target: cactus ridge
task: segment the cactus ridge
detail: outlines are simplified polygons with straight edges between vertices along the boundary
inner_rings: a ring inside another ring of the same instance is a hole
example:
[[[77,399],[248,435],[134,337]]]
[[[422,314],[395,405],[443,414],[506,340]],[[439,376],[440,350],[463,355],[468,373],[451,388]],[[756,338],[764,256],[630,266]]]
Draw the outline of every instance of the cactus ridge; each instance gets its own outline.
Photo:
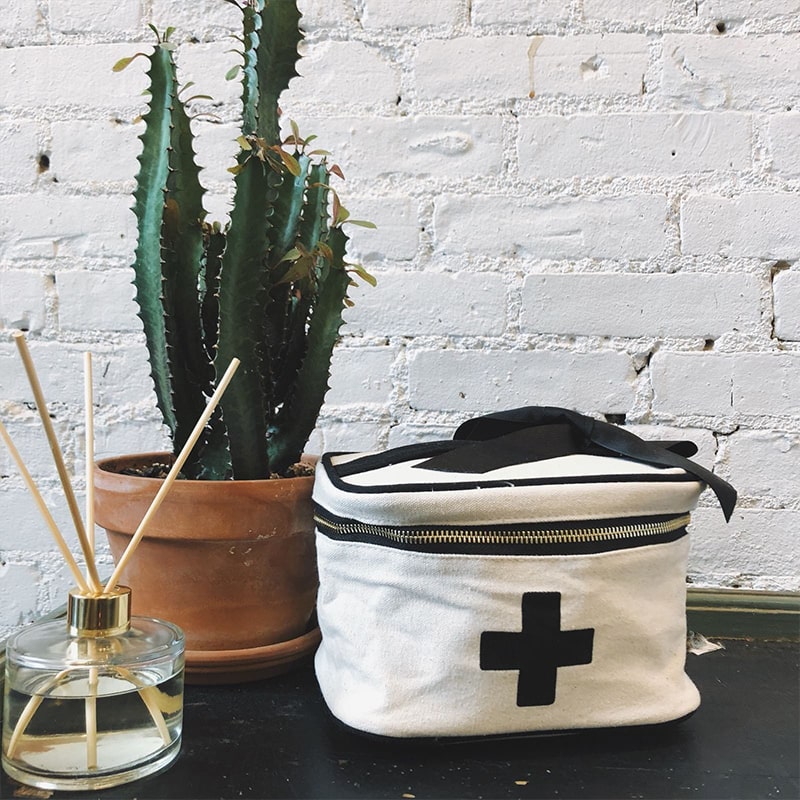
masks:
[[[257,118],[259,135],[272,145],[280,142],[279,101],[281,93],[288,87],[290,80],[298,75],[296,65],[299,59],[298,47],[303,37],[300,25],[301,15],[294,0],[257,0],[256,4],[260,21],[258,33],[258,55],[256,66],[259,88],[258,95]]]
[[[339,225],[347,215],[329,219],[330,173],[324,159],[306,150],[293,122],[294,136],[281,141],[278,99],[297,72],[300,15],[295,0],[250,0],[242,7],[243,43],[241,72],[242,132],[234,173],[234,200],[227,226],[206,222],[199,168],[196,164],[190,118],[179,95],[172,46],[160,37],[149,59],[150,101],[146,114],[134,207],[139,229],[134,267],[137,304],[145,332],[158,407],[171,434],[176,452],[183,445],[214,386],[234,356],[241,360],[240,367],[184,469],[188,477],[204,479],[256,479],[284,473],[297,461],[314,427],[328,387],[331,354],[339,334],[350,278],[345,258],[347,238]]]
[[[163,210],[163,194],[168,168],[170,128],[171,124],[167,85],[171,78],[170,53],[157,47],[149,57],[148,75],[151,89],[151,98],[144,116],[145,131],[139,138],[142,143],[133,210],[137,220],[139,234],[135,254],[134,275],[135,297],[145,332],[157,404],[165,423],[174,437],[176,419],[172,406],[167,354],[164,310],[161,301],[161,286],[160,229]]]
[[[174,436],[175,448],[182,448],[195,425],[190,421],[201,416],[212,387],[213,373],[204,345],[198,279],[204,255],[203,223],[205,215],[202,203],[204,191],[199,180],[199,170],[196,164],[188,115],[178,95],[177,79],[169,84],[171,109],[170,143],[161,232],[162,303],[164,308],[168,361],[172,391],[172,400],[177,422]],[[193,475],[203,443],[201,437],[184,471]]]

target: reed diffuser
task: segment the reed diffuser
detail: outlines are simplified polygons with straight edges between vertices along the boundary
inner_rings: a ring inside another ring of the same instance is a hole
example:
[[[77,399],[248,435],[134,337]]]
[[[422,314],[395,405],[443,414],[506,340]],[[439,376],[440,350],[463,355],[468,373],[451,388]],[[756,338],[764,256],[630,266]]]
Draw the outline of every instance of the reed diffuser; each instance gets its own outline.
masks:
[[[183,632],[171,622],[131,615],[131,591],[117,581],[211,416],[240,362],[234,357],[108,581],[101,583],[95,560],[92,468],[94,459],[94,437],[91,353],[84,356],[86,443],[86,500],[85,523],[81,516],[24,335],[18,331],[13,334],[30,383],[86,565],[83,573],[2,422],[0,432],[77,585],[68,593],[67,620],[36,623],[21,630],[7,642],[1,765],[8,775],[22,783],[49,790],[95,790],[121,784],[167,768],[179,754],[182,732],[184,644]]]

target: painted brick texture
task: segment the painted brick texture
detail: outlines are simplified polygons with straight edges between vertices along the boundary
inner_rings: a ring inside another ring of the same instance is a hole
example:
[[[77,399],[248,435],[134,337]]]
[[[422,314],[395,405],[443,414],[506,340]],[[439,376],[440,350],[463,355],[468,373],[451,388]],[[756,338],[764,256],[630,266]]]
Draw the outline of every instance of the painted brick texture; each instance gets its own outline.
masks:
[[[466,416],[519,405],[556,404],[620,421],[650,438],[692,438],[701,446],[700,460],[736,484],[741,502],[729,527],[704,494],[693,525],[691,579],[701,585],[800,590],[793,537],[800,522],[800,232],[800,6],[796,0],[700,0],[696,3],[661,0],[443,0],[435,4],[401,0],[301,0],[306,31],[300,72],[281,101],[284,113],[332,153],[347,177],[339,191],[354,217],[374,220],[377,231],[351,227],[350,254],[379,278],[378,288],[358,287],[335,355],[330,394],[308,449],[375,449],[448,436]],[[214,100],[195,103],[198,152],[211,215],[224,220],[231,190],[238,84],[223,77],[236,60],[229,36],[238,29],[236,8],[223,0],[121,0],[112,6],[99,0],[0,1],[0,413],[64,524],[55,477],[9,331],[25,328],[79,494],[84,492],[81,353],[95,352],[98,455],[167,447],[152,397],[146,354],[129,284],[136,229],[130,207],[145,97],[142,59],[115,75],[110,66],[153,41],[147,23],[174,27],[182,76]],[[6,453],[0,453],[0,511],[15,523],[0,536],[0,595],[0,636],[62,601],[68,578]]]

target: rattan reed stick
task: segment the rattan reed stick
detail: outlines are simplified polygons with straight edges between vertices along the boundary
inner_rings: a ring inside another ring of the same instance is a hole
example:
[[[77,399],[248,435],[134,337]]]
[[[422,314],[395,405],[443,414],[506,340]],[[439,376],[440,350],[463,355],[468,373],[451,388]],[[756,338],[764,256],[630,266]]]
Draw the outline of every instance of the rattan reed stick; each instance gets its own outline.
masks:
[[[95,434],[94,425],[93,398],[93,379],[92,356],[90,352],[85,352],[84,357],[84,390],[85,412],[85,479],[86,483],[85,514],[85,528],[88,542],[93,556],[95,552],[94,490],[93,472],[94,466],[94,438]]]
[[[85,511],[85,529],[92,556],[92,560],[95,564],[94,485],[93,477],[94,451],[93,369],[91,352],[85,352],[84,357],[84,406],[85,428],[85,480],[86,484]],[[89,693],[85,700],[86,754],[87,770],[95,770],[98,766],[98,729],[97,706],[99,679],[98,667],[94,666],[89,668],[88,683]],[[93,662],[97,657],[95,639],[89,639],[89,651]]]
[[[43,425],[77,534],[86,562],[90,591],[98,593],[102,592],[102,585],[98,575],[93,555],[70,480],[48,411],[36,370],[22,331],[15,331],[13,335],[25,368],[40,418]]]
[[[120,558],[114,571],[105,586],[104,592],[109,592],[116,586],[124,569],[144,535],[150,522],[166,496],[211,416],[240,363],[239,359],[234,358],[221,379],[205,410],[199,419],[183,448],[175,461],[139,525],[127,547]]]

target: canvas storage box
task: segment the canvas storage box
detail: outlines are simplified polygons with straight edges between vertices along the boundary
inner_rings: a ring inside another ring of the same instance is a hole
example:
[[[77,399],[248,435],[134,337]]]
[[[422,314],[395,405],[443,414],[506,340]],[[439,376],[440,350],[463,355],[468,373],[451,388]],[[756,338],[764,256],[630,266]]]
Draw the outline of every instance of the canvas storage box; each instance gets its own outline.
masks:
[[[563,409],[524,408],[467,421],[451,441],[409,446],[374,454],[325,454],[318,463],[314,492],[320,584],[317,610],[323,638],[314,663],[324,699],[335,718],[358,731],[389,737],[465,737],[659,723],[684,717],[698,708],[699,693],[685,672],[685,603],[689,513],[707,484],[712,486],[729,518],[737,495],[728,484],[685,457],[697,448],[688,443],[647,443],[625,430]]]

